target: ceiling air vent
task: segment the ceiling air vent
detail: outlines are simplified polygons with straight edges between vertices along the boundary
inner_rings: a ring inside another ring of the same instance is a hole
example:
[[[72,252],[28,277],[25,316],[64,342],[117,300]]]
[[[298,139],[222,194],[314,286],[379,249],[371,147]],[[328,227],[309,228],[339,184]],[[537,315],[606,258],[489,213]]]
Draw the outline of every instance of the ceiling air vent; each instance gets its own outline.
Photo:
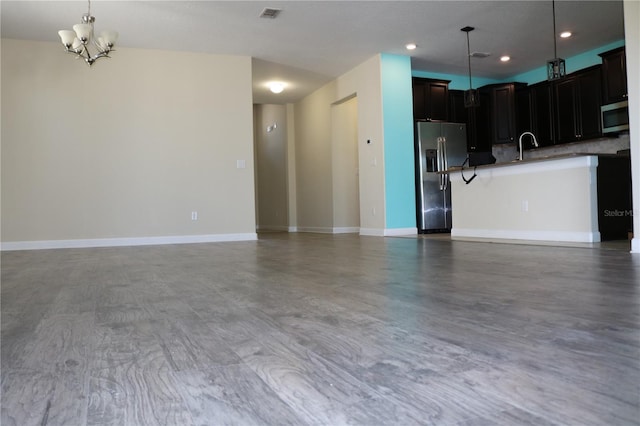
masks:
[[[479,58],[485,58],[490,56],[491,54],[487,52],[472,52],[470,55],[470,57]]]
[[[260,18],[265,18],[274,19],[281,13],[282,9],[272,8],[264,8],[262,12],[259,14]]]

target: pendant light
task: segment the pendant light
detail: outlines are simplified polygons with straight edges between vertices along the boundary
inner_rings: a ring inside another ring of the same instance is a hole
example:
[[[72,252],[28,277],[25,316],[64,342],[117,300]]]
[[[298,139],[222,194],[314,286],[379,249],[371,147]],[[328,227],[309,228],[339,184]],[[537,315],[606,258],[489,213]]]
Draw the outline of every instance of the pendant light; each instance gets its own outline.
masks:
[[[566,75],[566,71],[565,60],[558,57],[557,53],[556,38],[556,27],[555,4],[555,0],[552,0],[553,27],[554,54],[554,59],[549,60],[547,63],[547,80],[551,81],[559,79]]]
[[[461,29],[461,31],[465,32],[467,36],[467,56],[468,60],[469,80],[469,89],[464,92],[464,106],[467,108],[476,107],[480,105],[480,99],[479,94],[477,89],[474,90],[472,87],[471,64],[471,56],[469,38],[469,33],[475,29],[474,27],[467,26]]]

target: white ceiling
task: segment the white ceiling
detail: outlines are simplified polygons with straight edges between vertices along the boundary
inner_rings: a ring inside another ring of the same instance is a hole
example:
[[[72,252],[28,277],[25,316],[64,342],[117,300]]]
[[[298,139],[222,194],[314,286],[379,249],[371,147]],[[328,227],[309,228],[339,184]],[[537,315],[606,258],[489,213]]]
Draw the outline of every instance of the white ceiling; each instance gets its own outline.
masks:
[[[490,52],[491,56],[484,59],[472,58],[473,76],[502,79],[542,66],[553,54],[552,2],[548,0],[519,1],[283,1],[159,1],[93,0],[90,11],[96,18],[95,30],[114,29],[120,33],[119,47],[177,50],[252,56],[253,60],[254,103],[278,103],[293,102],[380,52],[412,56],[413,69],[467,75],[467,39],[461,28],[468,25],[476,28],[470,35],[471,51]],[[557,31],[568,29],[575,34],[569,39],[558,39],[558,55],[565,58],[624,38],[622,0],[595,1],[559,0],[555,3]],[[0,1],[2,37],[60,42],[56,31],[77,24],[88,6],[86,1],[4,1]],[[270,94],[264,84],[270,80],[286,81],[287,89],[280,95]],[[283,11],[277,19],[258,18],[264,7],[279,8]],[[419,47],[410,53],[403,48],[407,42],[415,42]],[[513,59],[508,63],[501,63],[498,57],[506,53]]]

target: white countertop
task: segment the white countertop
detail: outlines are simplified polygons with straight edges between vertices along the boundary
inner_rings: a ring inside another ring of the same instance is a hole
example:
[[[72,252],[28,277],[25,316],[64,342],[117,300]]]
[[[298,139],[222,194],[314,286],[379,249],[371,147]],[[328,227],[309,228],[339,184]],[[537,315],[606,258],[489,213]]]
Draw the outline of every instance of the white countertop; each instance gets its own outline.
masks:
[[[592,157],[605,156],[617,156],[614,154],[604,154],[582,153],[575,153],[571,154],[566,154],[544,157],[520,160],[516,160],[509,162],[504,162],[474,166],[465,166],[464,171],[474,169],[478,170],[490,168],[513,166],[518,166],[536,163],[577,158],[578,157],[587,157],[594,156]],[[454,166],[445,171],[439,173],[447,173],[460,172],[464,167]]]

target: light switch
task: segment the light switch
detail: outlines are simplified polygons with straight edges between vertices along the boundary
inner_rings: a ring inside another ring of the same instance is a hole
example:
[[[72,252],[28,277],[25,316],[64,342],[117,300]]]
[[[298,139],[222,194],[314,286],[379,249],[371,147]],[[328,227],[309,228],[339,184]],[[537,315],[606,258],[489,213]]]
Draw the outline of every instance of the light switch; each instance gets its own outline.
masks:
[[[242,169],[246,168],[246,161],[244,160],[237,160],[237,167],[238,169]]]

